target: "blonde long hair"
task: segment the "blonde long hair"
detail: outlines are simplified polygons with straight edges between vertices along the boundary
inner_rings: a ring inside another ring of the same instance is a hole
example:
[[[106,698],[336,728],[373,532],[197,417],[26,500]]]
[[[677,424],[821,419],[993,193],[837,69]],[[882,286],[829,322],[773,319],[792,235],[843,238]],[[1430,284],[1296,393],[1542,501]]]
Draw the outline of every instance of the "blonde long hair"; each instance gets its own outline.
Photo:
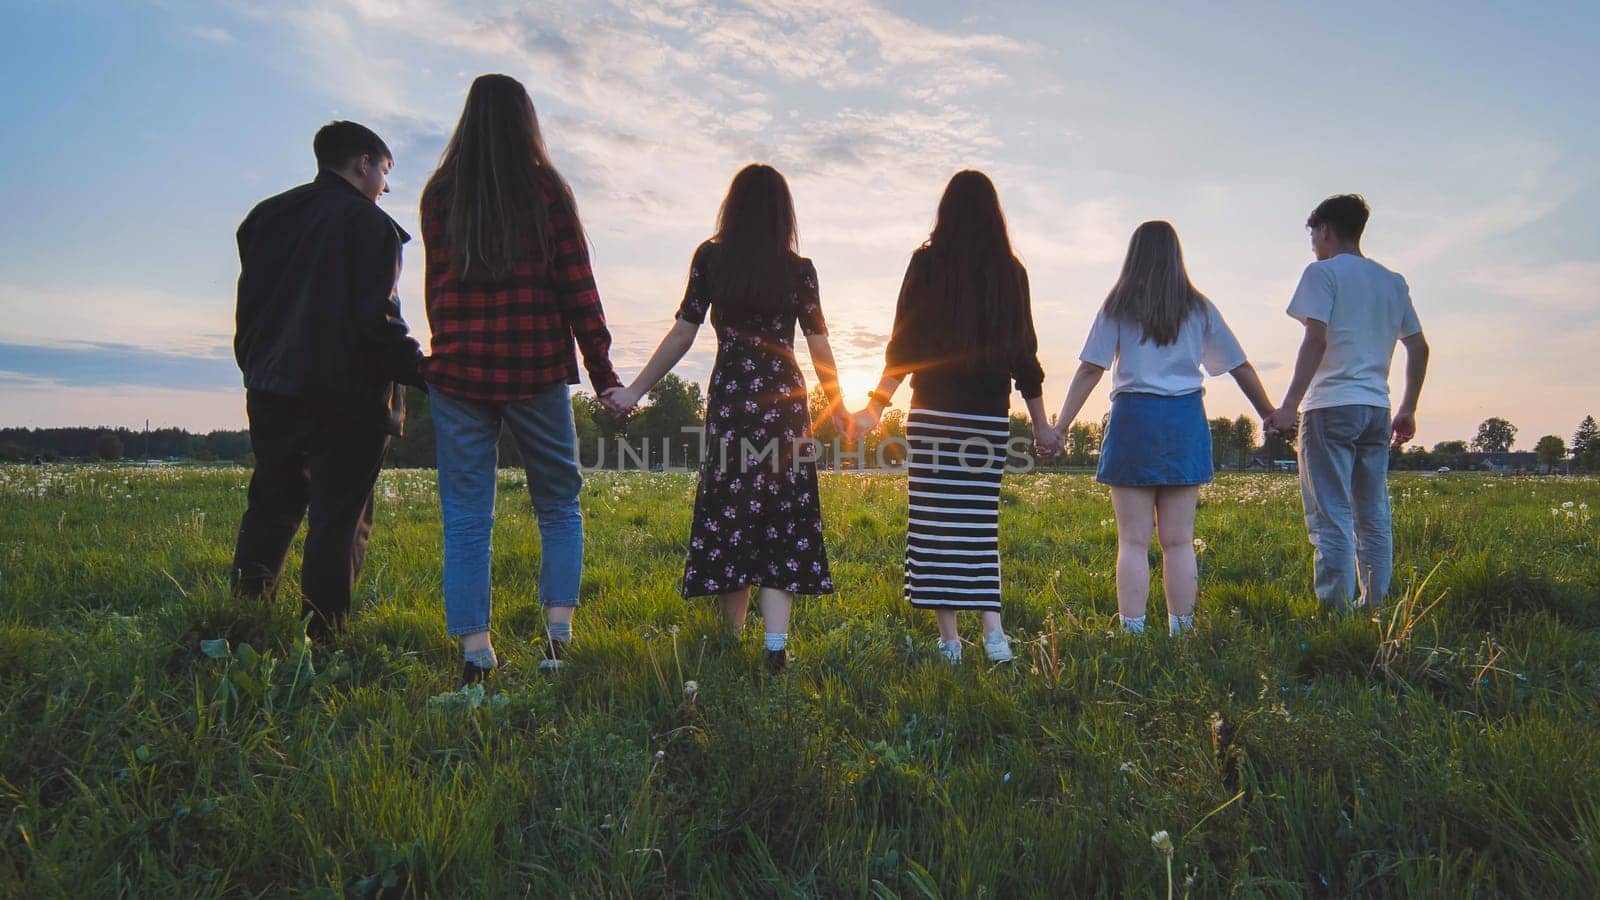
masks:
[[[1102,311],[1106,317],[1127,324],[1140,326],[1145,339],[1160,347],[1175,343],[1182,327],[1190,314],[1204,308],[1206,298],[1191,282],[1186,270],[1178,237],[1169,221],[1145,221],[1133,233],[1120,276],[1105,300]]]

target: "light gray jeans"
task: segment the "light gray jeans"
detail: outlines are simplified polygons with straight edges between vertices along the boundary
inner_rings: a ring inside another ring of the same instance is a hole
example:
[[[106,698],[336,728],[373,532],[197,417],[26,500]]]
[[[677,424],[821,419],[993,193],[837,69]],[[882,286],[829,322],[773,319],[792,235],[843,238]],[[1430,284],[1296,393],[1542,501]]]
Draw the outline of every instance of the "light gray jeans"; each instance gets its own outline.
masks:
[[[1325,609],[1348,610],[1361,605],[1382,606],[1390,586],[1393,564],[1393,537],[1387,480],[1391,416],[1388,408],[1364,405],[1348,405],[1310,410],[1302,415],[1298,464],[1306,524],[1314,551],[1314,590]]]

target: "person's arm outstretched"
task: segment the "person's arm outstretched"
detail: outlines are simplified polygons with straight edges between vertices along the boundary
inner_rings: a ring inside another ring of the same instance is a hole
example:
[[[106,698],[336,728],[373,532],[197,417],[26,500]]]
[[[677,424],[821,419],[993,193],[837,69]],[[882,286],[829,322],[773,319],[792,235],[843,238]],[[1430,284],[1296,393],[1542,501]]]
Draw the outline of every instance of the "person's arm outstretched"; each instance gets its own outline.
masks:
[[[851,435],[852,418],[843,400],[838,379],[836,362],[826,333],[806,333],[806,339],[809,352],[819,385],[822,389],[828,402],[827,415],[832,419],[836,429],[843,436]]]
[[[713,245],[708,242],[698,247],[691,262],[687,285],[673,324],[645,366],[627,387],[608,392],[601,398],[613,414],[624,416],[632,412],[642,398],[677,364],[693,345],[695,338],[711,307],[708,269]]]
[[[562,204],[555,204],[549,209],[555,256],[552,266],[557,282],[557,294],[562,316],[577,344],[594,390],[604,398],[620,387],[620,381],[610,360],[612,341],[583,235],[577,226],[574,213]]]
[[[806,339],[809,352],[819,385],[827,401],[826,416],[832,420],[838,433],[848,439],[853,437],[851,417],[842,400],[835,358],[828,337],[828,329],[821,305],[817,273],[810,260],[802,260],[798,298],[797,323]]]
[[[1328,344],[1328,327],[1326,322],[1309,318],[1304,321],[1305,333],[1298,353],[1292,378],[1281,405],[1267,417],[1264,423],[1268,431],[1283,435],[1293,435],[1297,429],[1299,409],[1312,380],[1324,357]]]
[[[1264,421],[1272,417],[1275,411],[1268,394],[1252,364],[1247,361],[1231,370],[1229,373]]]
[[[1401,339],[1407,353],[1406,378],[1403,399],[1392,420],[1393,447],[1399,448],[1414,438],[1416,430],[1415,412],[1425,377],[1430,353],[1430,348],[1422,333],[1418,332]]]
[[[913,339],[908,330],[913,316],[914,286],[918,263],[914,254],[903,278],[897,301],[890,339],[885,349],[885,364],[877,386],[871,393],[869,403],[853,417],[853,434],[862,436],[876,428],[884,411],[891,405],[893,395],[903,381],[915,369]]]
[[[1121,327],[1117,320],[1108,317],[1103,310],[1096,315],[1079,356],[1080,364],[1074,374],[1055,424],[1055,429],[1064,447],[1067,433],[1086,402],[1105,374],[1116,361],[1120,351]]]
[[[639,402],[683,357],[692,346],[699,329],[699,324],[681,319],[676,320],[662,340],[643,369],[627,386],[606,392],[602,399],[614,414],[624,415],[632,412]]]
[[[1033,429],[1035,454],[1043,458],[1052,458],[1060,455],[1064,448],[1064,438],[1061,432],[1049,424],[1047,412],[1041,395],[1025,399],[1025,403]]]
[[[1074,421],[1089,397],[1102,379],[1106,369],[1091,362],[1080,362],[1069,386],[1067,394],[1055,423],[1055,430],[1064,438],[1067,430]]]
[[[1040,457],[1051,458],[1060,455],[1064,447],[1064,439],[1058,431],[1050,425],[1042,397],[1042,385],[1045,375],[1038,358],[1038,341],[1031,310],[1031,289],[1026,269],[1019,264],[1017,269],[1023,317],[1025,324],[1023,346],[1019,348],[1011,373],[1017,388],[1023,396],[1032,426],[1035,454]]]

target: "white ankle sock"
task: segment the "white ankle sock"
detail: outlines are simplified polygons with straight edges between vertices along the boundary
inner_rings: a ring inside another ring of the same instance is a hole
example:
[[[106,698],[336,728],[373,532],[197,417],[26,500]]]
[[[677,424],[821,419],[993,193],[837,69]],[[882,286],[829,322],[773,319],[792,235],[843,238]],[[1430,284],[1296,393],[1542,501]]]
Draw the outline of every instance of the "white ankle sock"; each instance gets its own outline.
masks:
[[[1124,633],[1143,634],[1145,631],[1146,617],[1142,615],[1135,617],[1120,616]]]
[[[787,633],[774,633],[768,632],[764,634],[765,647],[767,651],[779,651],[786,649],[787,639]]]
[[[1186,615],[1182,616],[1169,614],[1169,633],[1175,636],[1194,629],[1193,614]]]

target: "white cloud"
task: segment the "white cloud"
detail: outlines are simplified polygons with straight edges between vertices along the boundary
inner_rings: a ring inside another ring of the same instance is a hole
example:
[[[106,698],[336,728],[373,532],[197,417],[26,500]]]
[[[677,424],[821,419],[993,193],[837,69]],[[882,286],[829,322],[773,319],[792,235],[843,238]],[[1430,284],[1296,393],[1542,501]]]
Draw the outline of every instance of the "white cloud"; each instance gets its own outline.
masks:
[[[1060,396],[1088,321],[1114,275],[1130,231],[1143,218],[1168,218],[1179,226],[1195,278],[1221,305],[1260,367],[1291,359],[1298,331],[1281,309],[1308,254],[1299,224],[1308,202],[1349,183],[1367,191],[1379,209],[1368,236],[1374,254],[1407,274],[1438,350],[1425,428],[1457,429],[1477,403],[1500,405],[1533,383],[1539,404],[1577,404],[1551,351],[1593,335],[1592,289],[1600,264],[1574,257],[1570,200],[1593,188],[1593,161],[1565,150],[1555,120],[1484,112],[1466,145],[1448,134],[1402,147],[1403,122],[1387,143],[1356,132],[1305,140],[1304,127],[1344,118],[1311,114],[1293,97],[1244,92],[1245,104],[1271,101],[1272,120],[1260,127],[1227,109],[1242,95],[1219,71],[1271,80],[1272,53],[1194,74],[1194,84],[1150,84],[1107,65],[1165,51],[1154,32],[1118,33],[1112,10],[1085,16],[999,8],[958,22],[924,6],[843,0],[577,0],[571,3],[444,0],[241,0],[245,17],[210,37],[178,22],[192,40],[240,40],[239,63],[279,67],[337,113],[370,121],[403,156],[388,210],[411,228],[419,189],[474,74],[504,70],[530,86],[555,159],[578,191],[622,368],[637,367],[669,324],[692,247],[710,231],[722,193],[737,166],[759,159],[785,171],[797,198],[803,251],[817,260],[836,351],[846,366],[876,366],[905,259],[927,233],[945,177],[960,167],[979,166],[993,174],[1033,280],[1049,395]],[[232,285],[217,284],[214,298],[181,297],[158,290],[89,287],[25,293],[0,283],[0,339],[39,343],[72,337],[219,352],[231,332]],[[403,283],[407,312],[423,332],[420,243],[413,243]],[[705,333],[681,374],[703,380],[713,344]],[[1207,396],[1219,415],[1244,405],[1225,383]],[[1184,109],[1187,103],[1216,120],[1193,132]]]
[[[1549,217],[1595,179],[1595,167],[1589,160],[1572,160],[1547,141],[1507,139],[1487,140],[1448,159],[1439,159],[1437,176],[1400,199],[1411,209],[1427,211],[1402,222],[1410,237],[1395,252],[1396,261],[1414,269],[1439,261],[1451,261],[1457,253],[1475,256],[1480,244],[1505,237]]]
[[[722,192],[735,169],[752,159],[772,162],[788,175],[797,198],[803,239],[818,259],[839,332],[886,330],[903,258],[925,235],[944,179],[959,168],[987,164],[1002,147],[983,111],[967,94],[1004,79],[1001,60],[1036,49],[1006,36],[935,29],[869,3],[816,0],[782,4],[753,0],[722,6],[698,2],[589,2],[572,4],[473,6],[430,0],[349,0],[342,4],[297,6],[282,19],[313,77],[358,113],[391,130],[441,141],[453,122],[465,85],[443,97],[418,74],[416,63],[450,72],[454,56],[480,71],[502,70],[523,80],[533,92],[554,158],[573,183],[596,248],[597,273],[617,340],[616,359],[624,368],[641,363],[669,322],[690,251],[709,233]],[[403,284],[408,298],[420,297],[420,261],[414,253]],[[414,208],[414,195],[386,201],[392,211]],[[864,352],[850,348],[860,368],[872,364]],[[422,318],[419,303],[408,303],[413,320]],[[886,253],[898,261],[880,273]],[[648,246],[649,263],[634,260]]]
[[[205,42],[221,46],[231,46],[238,43],[237,38],[225,28],[214,26],[192,26],[186,30],[190,36]]]
[[[207,356],[231,353],[233,322],[233,292],[231,284],[214,296],[198,297],[133,286],[81,284],[70,289],[0,281],[0,342],[55,345],[65,342],[106,342],[136,345],[158,352]],[[49,310],[48,317],[37,313],[41,310]]]
[[[1591,317],[1600,306],[1600,261],[1586,260],[1569,260],[1547,263],[1514,262],[1469,269],[1461,278],[1464,283],[1481,287],[1504,299],[1515,301],[1523,309],[1531,308],[1550,313],[1579,313]]]

